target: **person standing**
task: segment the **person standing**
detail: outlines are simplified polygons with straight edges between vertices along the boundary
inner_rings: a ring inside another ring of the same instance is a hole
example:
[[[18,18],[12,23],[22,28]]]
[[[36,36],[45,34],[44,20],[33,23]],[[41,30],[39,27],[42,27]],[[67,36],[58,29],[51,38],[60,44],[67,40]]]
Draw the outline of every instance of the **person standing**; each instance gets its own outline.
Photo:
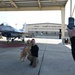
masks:
[[[37,44],[36,46],[35,39],[33,39],[31,40],[32,46],[30,51],[31,53],[29,56],[31,57],[28,57],[28,60],[30,60],[30,66],[34,67],[34,69],[37,65],[38,61],[38,56],[39,48]]]
[[[70,38],[71,44],[72,55],[75,62],[75,27],[73,27],[73,29],[68,28],[68,34]]]

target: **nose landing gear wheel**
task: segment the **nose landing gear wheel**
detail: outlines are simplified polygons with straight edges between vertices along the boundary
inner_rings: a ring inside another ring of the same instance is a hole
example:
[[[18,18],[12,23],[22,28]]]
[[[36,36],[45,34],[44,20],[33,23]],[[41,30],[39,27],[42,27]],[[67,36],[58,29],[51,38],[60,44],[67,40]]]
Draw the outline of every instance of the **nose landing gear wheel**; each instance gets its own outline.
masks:
[[[10,40],[13,42],[14,40],[15,39]]]
[[[25,42],[23,38],[22,41],[23,42]]]

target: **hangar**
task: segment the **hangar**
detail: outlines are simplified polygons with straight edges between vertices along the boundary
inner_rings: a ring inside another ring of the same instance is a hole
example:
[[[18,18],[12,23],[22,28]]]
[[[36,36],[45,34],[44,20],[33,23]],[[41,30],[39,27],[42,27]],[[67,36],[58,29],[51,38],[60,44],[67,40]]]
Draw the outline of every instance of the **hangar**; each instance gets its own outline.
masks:
[[[54,36],[59,36],[59,33],[61,28],[61,24],[55,23],[35,23],[33,24],[27,24],[26,27],[26,31],[32,34],[37,35],[44,35],[51,36],[49,35]],[[65,23],[65,37],[68,36],[67,31],[67,25]]]
[[[0,11],[34,11],[35,10],[36,11],[41,10],[39,11],[46,10],[60,10],[61,12],[62,28],[61,26],[62,30],[62,37],[63,39],[65,35],[64,31],[65,33],[65,6],[68,0],[0,0]],[[72,8],[72,7],[71,6],[71,8]]]

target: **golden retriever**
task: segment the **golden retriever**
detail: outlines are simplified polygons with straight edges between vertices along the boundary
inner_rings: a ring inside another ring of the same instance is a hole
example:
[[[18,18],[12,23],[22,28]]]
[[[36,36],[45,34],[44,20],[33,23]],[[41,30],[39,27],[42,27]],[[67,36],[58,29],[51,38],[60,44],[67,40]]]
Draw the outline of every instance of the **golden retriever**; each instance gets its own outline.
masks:
[[[20,55],[20,61],[24,61],[25,57],[30,53],[30,50],[32,45],[30,40],[27,40],[27,42]]]

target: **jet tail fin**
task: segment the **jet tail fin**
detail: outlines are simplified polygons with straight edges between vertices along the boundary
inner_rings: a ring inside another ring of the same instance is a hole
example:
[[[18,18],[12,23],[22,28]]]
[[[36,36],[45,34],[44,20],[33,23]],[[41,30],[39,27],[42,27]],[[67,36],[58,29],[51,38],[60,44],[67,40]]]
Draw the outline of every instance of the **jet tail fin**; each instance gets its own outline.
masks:
[[[25,32],[26,32],[26,23],[24,23],[22,29],[19,30]]]

